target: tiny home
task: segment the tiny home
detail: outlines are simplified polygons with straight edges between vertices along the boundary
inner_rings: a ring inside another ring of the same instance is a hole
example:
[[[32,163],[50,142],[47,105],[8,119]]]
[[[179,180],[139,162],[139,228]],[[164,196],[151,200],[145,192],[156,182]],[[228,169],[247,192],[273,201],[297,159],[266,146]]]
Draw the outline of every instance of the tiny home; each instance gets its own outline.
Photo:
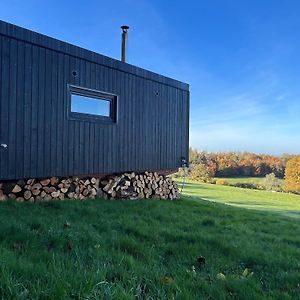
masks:
[[[26,178],[44,178],[54,176],[86,176],[133,171],[137,172],[152,171],[172,171],[181,166],[183,158],[188,160],[189,140],[189,85],[140,68],[17,26],[0,21],[0,180],[12,180]]]

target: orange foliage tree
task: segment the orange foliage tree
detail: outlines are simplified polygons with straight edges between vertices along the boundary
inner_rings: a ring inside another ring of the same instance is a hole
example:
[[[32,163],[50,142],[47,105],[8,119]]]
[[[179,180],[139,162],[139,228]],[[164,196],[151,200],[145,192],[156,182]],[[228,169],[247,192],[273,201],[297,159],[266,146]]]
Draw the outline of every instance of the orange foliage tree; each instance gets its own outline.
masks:
[[[300,193],[300,155],[297,155],[288,161],[286,165],[285,174],[285,182],[284,187],[286,191]]]

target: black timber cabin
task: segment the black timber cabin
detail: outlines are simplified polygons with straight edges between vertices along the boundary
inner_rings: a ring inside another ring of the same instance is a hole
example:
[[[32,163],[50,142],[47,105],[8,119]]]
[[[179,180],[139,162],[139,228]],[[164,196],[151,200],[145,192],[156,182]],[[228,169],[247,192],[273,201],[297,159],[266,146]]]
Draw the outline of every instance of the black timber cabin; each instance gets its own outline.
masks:
[[[189,144],[189,85],[137,67],[14,25],[0,21],[0,180],[10,180],[26,178],[43,178],[53,176],[85,176],[133,171],[137,172],[152,171],[162,172],[175,170],[182,165],[182,158],[188,160]]]

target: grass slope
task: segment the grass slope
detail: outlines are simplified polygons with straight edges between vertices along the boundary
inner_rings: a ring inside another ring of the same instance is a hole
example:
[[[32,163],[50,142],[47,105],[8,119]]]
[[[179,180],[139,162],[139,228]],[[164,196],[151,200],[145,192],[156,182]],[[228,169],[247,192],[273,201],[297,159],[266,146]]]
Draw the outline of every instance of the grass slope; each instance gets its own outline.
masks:
[[[180,201],[116,201],[94,200],[82,202],[73,201],[52,202],[41,204],[6,202],[0,203],[0,294],[2,299],[299,299],[300,267],[300,225],[295,219],[208,202],[185,197]],[[254,272],[252,277],[245,278],[240,275],[247,268]],[[203,267],[197,263],[197,258],[202,255],[206,258],[206,263]],[[226,280],[219,280],[216,276],[220,272],[225,274]],[[209,191],[211,185],[198,192]],[[65,227],[66,221],[71,225]]]
[[[300,195],[284,193],[239,188],[228,186],[207,184],[198,182],[187,181],[184,191],[185,195],[191,196],[196,198],[200,197],[203,199],[241,207],[267,211],[289,216],[300,217]],[[180,184],[179,180],[177,184]]]
[[[265,178],[266,177],[218,177],[214,180],[222,179],[229,183],[233,184],[238,183],[247,183],[262,184]],[[279,181],[283,181],[282,179]]]

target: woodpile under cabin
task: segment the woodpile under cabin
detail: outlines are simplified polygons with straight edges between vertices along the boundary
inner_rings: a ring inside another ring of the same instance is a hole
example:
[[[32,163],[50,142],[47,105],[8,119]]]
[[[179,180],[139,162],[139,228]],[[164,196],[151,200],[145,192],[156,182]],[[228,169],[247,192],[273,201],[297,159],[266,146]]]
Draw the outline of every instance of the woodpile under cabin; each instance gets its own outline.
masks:
[[[0,21],[0,200],[13,199],[20,201],[48,201],[52,199],[82,199],[99,197],[112,198],[151,198],[174,199],[179,197],[178,188],[168,175],[175,172],[188,160],[189,140],[189,88],[188,84],[136,67],[125,62],[125,52],[122,53],[123,62],[5,22]],[[125,39],[128,27],[122,27]]]

